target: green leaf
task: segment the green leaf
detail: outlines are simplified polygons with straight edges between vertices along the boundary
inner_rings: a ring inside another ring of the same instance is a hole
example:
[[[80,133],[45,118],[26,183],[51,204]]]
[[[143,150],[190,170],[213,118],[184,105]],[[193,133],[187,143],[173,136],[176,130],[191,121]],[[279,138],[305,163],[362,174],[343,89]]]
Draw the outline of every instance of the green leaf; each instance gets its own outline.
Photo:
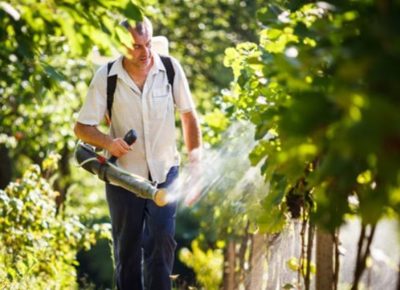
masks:
[[[133,4],[131,0],[129,0],[128,3],[123,11],[122,11],[125,16],[130,20],[141,21],[143,20],[143,16],[142,12],[138,6],[134,4]]]
[[[41,62],[41,64],[44,69],[44,70],[48,76],[54,80],[58,81],[62,81],[66,80],[65,74],[64,76],[60,71],[59,71],[50,65],[44,62]]]
[[[293,284],[287,283],[281,288],[286,289],[295,289],[295,286]]]

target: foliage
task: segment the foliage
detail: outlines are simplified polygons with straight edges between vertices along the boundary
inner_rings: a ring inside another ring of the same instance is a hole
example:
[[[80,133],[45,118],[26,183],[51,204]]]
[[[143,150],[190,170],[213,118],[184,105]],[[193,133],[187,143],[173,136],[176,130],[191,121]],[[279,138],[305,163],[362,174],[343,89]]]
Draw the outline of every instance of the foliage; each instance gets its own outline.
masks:
[[[160,19],[160,23],[155,22],[155,29],[157,33],[167,36],[170,41],[170,48],[173,55],[177,55],[182,61],[195,89],[200,88],[205,94],[212,86],[214,93],[228,84],[231,76],[230,71],[223,67],[223,52],[226,47],[245,40],[255,40],[257,24],[253,20],[257,9],[262,6],[262,1],[243,1],[239,2],[233,1],[187,1],[183,0],[175,1],[159,1],[158,5],[149,6],[143,5],[146,13]],[[201,110],[214,108],[209,103],[207,107],[200,105]]]
[[[127,1],[96,1],[92,2],[70,1],[43,1],[36,3],[29,1],[11,1],[0,3],[0,42],[2,46],[0,53],[0,108],[0,118],[2,125],[0,131],[0,142],[9,148],[8,152],[17,164],[39,163],[50,149],[62,153],[64,159],[74,146],[72,131],[72,119],[80,104],[79,96],[85,93],[92,73],[89,63],[84,59],[92,53],[94,44],[102,51],[109,51],[112,44],[120,49],[121,31],[125,31],[116,24],[124,16],[133,19],[141,19],[141,13],[138,7]],[[15,168],[20,171],[24,168]]]
[[[191,245],[192,251],[186,248],[182,248],[179,253],[179,257],[182,262],[195,271],[197,280],[205,289],[214,290],[218,290],[222,280],[223,254],[221,249],[208,249],[204,252],[200,247],[198,240],[193,240]]]
[[[297,272],[301,271],[299,272],[304,276],[306,275],[306,271],[307,271],[306,267],[307,263],[306,261],[299,261],[299,259],[295,257],[291,257],[286,263],[288,268],[293,271]],[[314,263],[311,263],[311,273],[314,274],[316,273],[316,267]]]
[[[221,110],[225,105],[219,97],[221,90],[229,85],[232,75],[229,69],[223,66],[223,57],[225,48],[236,44],[241,41],[256,41],[257,24],[255,20],[256,11],[264,5],[264,1],[259,0],[243,1],[218,0],[204,1],[169,0],[157,1],[152,0],[141,4],[146,14],[153,19],[155,34],[165,36],[169,39],[170,47],[170,53],[181,61],[190,83],[191,89],[201,116],[207,116],[202,121],[202,133],[207,145],[214,145],[221,142],[221,135],[226,127],[227,118],[223,114]]]
[[[334,5],[324,2],[302,5],[307,1],[295,1],[285,6],[270,5],[258,10],[258,17],[265,27],[259,32],[259,43],[243,43],[226,50],[225,64],[232,68],[235,76],[231,93],[225,96],[225,101],[234,106],[236,116],[248,119],[257,126],[255,137],[258,143],[250,155],[253,165],[261,162],[264,176],[270,183],[270,196],[265,200],[264,208],[268,213],[272,207],[286,210],[285,200],[290,192],[306,198],[312,194],[316,206],[313,217],[314,221],[330,229],[337,227],[342,223],[346,214],[359,213],[365,223],[374,223],[390,208],[398,213],[399,203],[400,172],[398,165],[400,161],[400,129],[398,72],[400,49],[398,27],[400,23],[397,17],[400,5],[389,2],[379,6],[373,1],[341,1]],[[350,196],[357,201],[351,208],[349,203]]]
[[[66,213],[57,214],[55,199],[58,193],[52,189],[49,183],[42,177],[40,167],[33,164],[24,174],[22,178],[12,183],[4,191],[0,190],[0,242],[2,246],[0,252],[1,267],[0,272],[0,283],[3,289],[36,289],[53,288],[57,289],[72,288],[76,283],[76,276],[75,267],[77,263],[76,258],[77,251],[81,249],[88,249],[99,238],[105,237],[110,238],[109,228],[107,224],[96,224],[89,228],[82,224],[77,216]]]
[[[80,205],[90,198],[93,208],[93,194],[89,195],[84,188],[72,188],[70,184],[88,185],[92,179],[74,175],[76,171],[71,171],[69,162],[75,141],[72,130],[76,115],[93,73],[91,58],[94,45],[103,53],[110,53],[111,46],[123,51],[121,44],[126,36],[125,30],[117,24],[124,16],[136,21],[142,18],[140,8],[129,0],[113,1],[78,1],[74,0],[56,1],[47,0],[41,1],[0,1],[0,42],[2,48],[0,52],[0,148],[3,162],[0,168],[0,184],[7,184],[11,177],[19,176],[32,163],[40,164],[50,152],[56,152],[53,156],[60,166],[49,171],[44,163],[44,175],[52,178],[48,181],[61,193],[57,197],[58,207],[65,199],[66,193],[78,193]],[[54,286],[64,288],[60,283],[74,284],[75,274],[74,268],[76,251],[82,247],[85,237],[89,234],[73,215],[67,214],[78,197],[60,210],[58,217],[54,216],[53,199],[45,210],[49,217],[38,214],[27,216],[26,227],[36,227],[48,218],[61,236],[63,225],[67,234],[74,230],[78,236],[70,241],[63,238],[65,244],[61,250],[55,247],[56,241],[51,239],[51,244],[36,251],[33,247],[23,244],[29,240],[22,240],[20,244],[22,257],[9,254],[6,247],[2,248],[0,255],[2,257],[1,282],[8,283],[3,287],[30,289],[36,286],[40,289]],[[11,219],[7,225],[9,232],[1,232],[1,237],[9,242],[22,238],[22,234],[17,235],[10,229],[19,224]],[[38,188],[26,190],[27,197],[36,196],[42,191],[41,182],[35,181]],[[46,230],[40,228],[40,236],[33,235],[31,243],[37,238],[45,246]],[[84,222],[90,225],[93,211],[79,211],[85,215]],[[59,255],[65,256],[65,261],[53,262]],[[23,268],[15,268],[10,259],[14,259]],[[40,271],[40,267],[45,269],[42,276]],[[50,261],[45,259],[46,250]],[[2,205],[12,206],[4,201]],[[26,201],[30,208],[34,205]]]

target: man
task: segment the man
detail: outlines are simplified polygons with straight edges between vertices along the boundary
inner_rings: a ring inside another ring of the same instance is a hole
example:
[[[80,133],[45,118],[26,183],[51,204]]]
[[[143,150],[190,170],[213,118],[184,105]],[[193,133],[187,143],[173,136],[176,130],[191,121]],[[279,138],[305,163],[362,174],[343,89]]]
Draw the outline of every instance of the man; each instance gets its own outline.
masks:
[[[184,141],[189,153],[189,161],[196,163],[196,154],[190,154],[201,146],[201,135],[197,117],[186,77],[180,65],[175,59],[171,58],[175,74],[173,85],[169,84],[166,70],[159,55],[151,51],[152,25],[146,17],[142,22],[138,23],[133,27],[125,21],[124,25],[132,36],[132,46],[127,48],[127,53],[116,60],[107,73],[107,65],[101,67],[96,73],[90,85],[86,100],[80,112],[74,131],[78,138],[97,147],[105,149],[112,155],[118,157],[118,165],[128,171],[157,182],[160,187],[167,187],[178,175],[179,156],[176,148],[175,131],[174,106],[180,113],[183,130]],[[122,188],[106,184],[106,194],[111,216],[117,289],[142,289],[142,247],[144,262],[144,282],[146,290],[158,290],[171,289],[170,277],[172,270],[176,243],[174,239],[175,225],[176,202],[160,208],[151,200],[142,199]],[[97,127],[107,113],[107,102],[106,85],[108,76],[117,75],[117,82],[111,114],[110,135],[103,134]],[[132,127],[137,133],[137,141],[130,147],[123,139],[124,134]]]

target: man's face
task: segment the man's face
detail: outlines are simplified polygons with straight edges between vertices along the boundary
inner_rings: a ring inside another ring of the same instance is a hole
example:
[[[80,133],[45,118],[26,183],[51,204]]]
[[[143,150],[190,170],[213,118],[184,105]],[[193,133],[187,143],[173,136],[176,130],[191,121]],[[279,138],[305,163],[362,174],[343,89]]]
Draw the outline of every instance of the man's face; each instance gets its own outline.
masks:
[[[151,62],[151,36],[146,29],[143,34],[139,34],[136,30],[131,30],[132,42],[132,46],[128,48],[127,56],[130,62],[135,66],[139,68],[143,68],[148,66]]]

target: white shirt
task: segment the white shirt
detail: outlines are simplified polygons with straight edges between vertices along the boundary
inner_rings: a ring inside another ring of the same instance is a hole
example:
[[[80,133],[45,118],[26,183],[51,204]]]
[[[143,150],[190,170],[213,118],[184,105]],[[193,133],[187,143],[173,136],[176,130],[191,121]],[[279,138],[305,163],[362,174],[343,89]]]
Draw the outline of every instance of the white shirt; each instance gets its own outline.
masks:
[[[176,146],[174,106],[182,113],[194,110],[194,105],[187,80],[182,68],[176,59],[171,58],[175,73],[174,83],[172,90],[168,80],[166,70],[158,54],[153,53],[153,65],[148,74],[142,93],[123,67],[122,63],[123,57],[119,57],[112,66],[109,75],[117,75],[117,82],[112,109],[112,121],[109,135],[113,137],[123,137],[128,130],[133,129],[137,132],[137,140],[132,146],[132,150],[118,159],[118,165],[128,171],[148,179],[150,173],[154,181],[161,183],[165,181],[167,173],[171,167],[179,165],[180,159]],[[107,64],[100,67],[95,74],[90,85],[86,99],[78,117],[78,122],[87,125],[99,125],[104,118],[107,110],[107,96],[106,92],[107,80]]]

